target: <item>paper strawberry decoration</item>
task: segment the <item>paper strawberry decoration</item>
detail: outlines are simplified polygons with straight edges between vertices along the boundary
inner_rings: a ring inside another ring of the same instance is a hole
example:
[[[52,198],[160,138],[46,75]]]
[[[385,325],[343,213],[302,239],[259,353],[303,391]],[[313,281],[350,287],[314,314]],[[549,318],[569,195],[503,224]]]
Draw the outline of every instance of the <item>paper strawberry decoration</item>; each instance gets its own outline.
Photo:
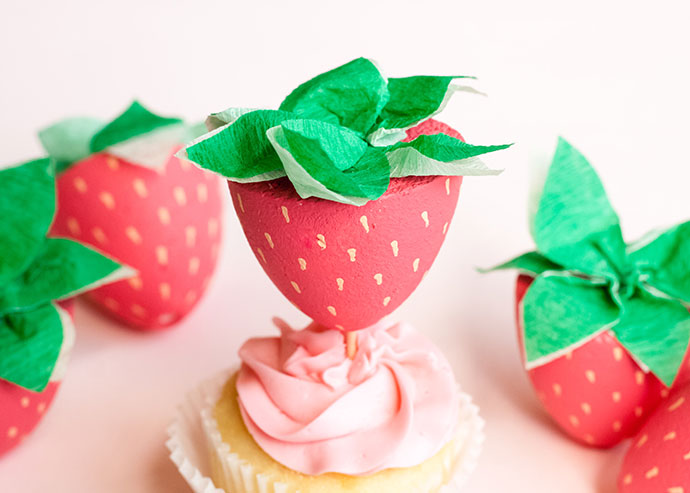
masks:
[[[0,424],[0,455],[15,446],[21,438],[32,430],[51,401],[61,379],[73,336],[71,315],[55,301],[64,300],[94,287],[132,275],[133,271],[89,248],[68,239],[46,238],[55,210],[54,164],[48,158],[0,170],[0,311]]]
[[[218,178],[172,156],[186,138],[188,129],[179,119],[158,117],[135,102],[124,113],[108,124],[84,118],[66,120],[42,131],[39,136],[45,148],[60,164],[61,172],[58,179],[58,212],[52,232],[95,246],[138,270],[139,275],[126,281],[105,286],[89,293],[88,297],[114,318],[130,326],[142,329],[156,329],[174,324],[186,315],[202,296],[215,269],[221,237],[221,194]]]
[[[685,385],[672,393],[656,410],[632,441],[624,461],[619,477],[619,493],[647,493],[651,492],[682,493],[690,491],[690,385]]]
[[[538,251],[527,253],[496,268],[516,268],[524,274],[517,282],[518,323],[524,359],[532,382],[548,412],[570,437],[589,445],[609,447],[637,431],[645,418],[671,386],[687,379],[688,371],[681,371],[690,339],[690,222],[648,235],[643,241],[626,245],[623,240],[618,218],[610,205],[601,182],[587,160],[565,140],[560,141],[542,192],[537,211],[531,222],[532,232]]]
[[[461,77],[439,77],[425,76],[385,79],[371,61],[361,58],[309,80],[293,91],[276,110],[229,109],[206,120],[211,132],[191,143],[180,155],[229,179],[231,196],[249,242],[263,268],[283,294],[315,321],[329,328],[351,331],[365,328],[391,312],[410,295],[432,263],[440,247],[456,204],[462,175],[497,175],[476,157],[508,146],[476,146],[465,143],[457,132],[429,119],[441,110],[453,91],[465,89],[452,84]]]

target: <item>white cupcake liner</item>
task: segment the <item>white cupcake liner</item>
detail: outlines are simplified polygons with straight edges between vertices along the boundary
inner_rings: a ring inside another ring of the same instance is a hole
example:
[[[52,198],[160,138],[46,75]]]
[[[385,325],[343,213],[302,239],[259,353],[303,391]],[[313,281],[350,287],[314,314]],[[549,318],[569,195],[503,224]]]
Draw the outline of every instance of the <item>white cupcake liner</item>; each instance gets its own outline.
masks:
[[[170,452],[170,457],[194,493],[285,493],[289,490],[286,484],[272,481],[267,475],[255,473],[253,466],[239,458],[223,440],[213,417],[213,410],[220,397],[223,388],[233,372],[226,371],[206,381],[190,393],[179,407],[174,421],[168,429],[169,438],[166,444]],[[458,493],[476,467],[484,440],[484,421],[479,415],[479,408],[473,404],[470,395],[460,393],[460,422],[456,438],[458,457],[452,481],[441,488],[440,493]],[[224,474],[223,484],[215,484],[211,478],[211,460],[220,463]],[[447,463],[446,467],[450,469],[452,465]]]

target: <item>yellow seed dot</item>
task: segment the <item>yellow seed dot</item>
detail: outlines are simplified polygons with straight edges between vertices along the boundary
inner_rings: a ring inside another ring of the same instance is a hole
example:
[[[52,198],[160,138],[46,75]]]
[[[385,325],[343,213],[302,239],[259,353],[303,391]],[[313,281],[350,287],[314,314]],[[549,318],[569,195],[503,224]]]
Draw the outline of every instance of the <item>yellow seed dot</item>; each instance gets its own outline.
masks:
[[[397,257],[399,253],[399,247],[398,242],[397,240],[393,240],[391,243],[391,245],[393,253],[394,256]]]
[[[161,299],[166,300],[170,299],[171,293],[171,288],[169,284],[167,283],[161,283],[159,286],[159,292]]]
[[[683,405],[685,401],[685,397],[681,397],[668,407],[668,411],[672,412],[678,409]]]
[[[263,262],[266,263],[266,259],[263,252],[261,248],[257,248],[257,252]]]
[[[562,388],[560,384],[556,383],[554,384],[553,385],[553,390],[555,395],[557,396],[561,396],[562,394]]]
[[[288,210],[286,206],[281,206],[281,211],[283,216],[286,223],[290,223],[289,211]]]
[[[96,227],[91,230],[93,236],[98,243],[103,244],[107,243],[107,238],[104,232],[101,228],[97,227]]]
[[[643,385],[645,380],[645,376],[643,372],[638,370],[635,374],[635,380],[638,385]]]
[[[138,277],[133,277],[129,279],[128,280],[129,285],[135,290],[141,290],[143,286],[143,282],[141,278],[137,276]]]
[[[18,428],[13,426],[14,427],[10,427],[7,432],[7,436],[10,438],[15,438],[18,434]]]
[[[101,192],[99,195],[99,199],[104,206],[109,210],[113,210],[115,206],[115,202],[114,198],[112,194],[108,192]]]
[[[418,258],[416,258],[413,262],[413,271],[416,272],[418,271],[420,259]]]
[[[331,315],[336,316],[337,314],[335,307],[331,306],[327,306],[327,309]]]
[[[589,434],[588,434],[584,436],[584,438],[585,442],[591,445],[594,444],[595,440],[593,436]]]
[[[171,221],[171,217],[169,212],[167,208],[163,207],[159,207],[157,213],[158,211],[158,217],[160,222],[164,225],[169,225]]]
[[[595,372],[591,370],[587,370],[585,373],[585,376],[587,380],[591,383],[595,383],[596,381],[596,376]]]
[[[672,431],[663,436],[663,440],[665,441],[669,441],[674,440],[677,436],[676,432],[674,431]]]
[[[186,193],[185,192],[183,188],[179,186],[173,188],[173,195],[175,200],[178,205],[182,206],[186,205],[187,201]]]
[[[112,156],[108,156],[106,159],[106,163],[109,168],[114,171],[117,171],[119,168],[119,161],[116,157]]]
[[[663,388],[660,393],[661,397],[665,399],[665,398],[669,396],[669,390],[667,388]]]
[[[356,260],[356,250],[355,248],[351,248],[347,250],[347,252],[348,254],[351,262],[355,262]]]
[[[443,234],[445,235],[447,232],[448,227],[449,223],[447,222],[446,222],[443,227]]]
[[[208,225],[208,233],[210,237],[214,237],[218,234],[219,228],[219,224],[217,219],[213,218],[209,220]]]
[[[206,185],[202,183],[199,183],[196,188],[197,192],[197,198],[199,202],[204,203],[207,201],[208,197],[208,189]]]
[[[138,178],[133,180],[133,187],[136,193],[142,198],[146,198],[148,195],[148,191],[144,181]]]
[[[119,306],[118,302],[112,298],[108,298],[110,297],[104,299],[104,305],[111,310],[114,311],[118,310]]]
[[[429,220],[428,213],[427,211],[423,211],[421,214],[421,216],[425,224],[425,228],[429,226]]]
[[[191,162],[186,159],[179,159],[179,163],[180,167],[183,171],[187,171],[191,169]]]
[[[615,390],[612,394],[612,398],[614,402],[620,402],[622,397],[620,392],[616,391]]]
[[[689,452],[683,456],[683,459],[686,460],[690,460],[690,452]]]
[[[67,226],[71,234],[76,236],[80,234],[81,230],[80,231],[80,226],[78,222],[75,218],[71,217],[67,219]]]
[[[295,281],[291,281],[291,284],[294,290],[299,294],[301,293],[301,290],[299,286]]]
[[[638,406],[634,409],[634,413],[636,417],[641,417],[644,411],[643,408]]]
[[[306,270],[307,267],[307,263],[305,259],[303,258],[299,258],[297,259],[301,270],[303,271]]]
[[[450,195],[450,178],[447,178],[445,181],[445,186],[447,195]]]
[[[157,262],[161,265],[167,265],[168,263],[168,251],[166,247],[160,245],[156,247],[155,252],[157,260]]]
[[[236,195],[238,204],[241,211],[243,214],[245,211],[245,210],[242,199],[240,194],[239,193]]]
[[[23,397],[20,402],[20,403],[23,408],[27,408],[30,404],[30,399],[27,397]]]
[[[344,326],[340,325],[341,324],[337,324],[335,325],[336,329],[343,331],[345,331],[345,330]]]
[[[570,415],[569,418],[569,420],[572,426],[577,427],[579,426],[579,419],[574,415]]]
[[[619,347],[615,347],[614,349],[613,347],[613,356],[615,360],[619,362],[623,360],[624,353],[623,349]]]
[[[362,225],[366,233],[369,233],[370,229],[368,223],[368,219],[366,215],[364,215],[360,217],[360,222]]]
[[[671,487],[667,489],[668,493],[683,493],[685,492],[684,487]]]
[[[392,297],[388,296],[383,299],[383,306],[387,306],[390,302]]]
[[[646,434],[641,437],[640,438],[636,444],[636,447],[639,448],[643,446],[648,440],[648,434],[647,436]]]
[[[185,239],[187,247],[191,248],[195,246],[196,240],[196,228],[193,226],[187,226],[185,229]]]
[[[47,406],[46,405],[44,402],[42,402],[38,404],[37,408],[37,412],[40,414],[41,414],[45,411]]]
[[[566,352],[565,358],[568,360],[572,360],[573,355],[572,352],[568,352],[567,354]]]
[[[130,308],[133,314],[139,317],[143,317],[146,316],[146,310],[141,306],[137,304],[133,304]]]
[[[646,472],[645,475],[646,479],[651,479],[659,475],[659,468],[655,466]]]
[[[73,184],[77,191],[81,193],[86,193],[88,189],[86,181],[83,178],[79,177],[75,177],[73,181]]]
[[[338,290],[341,291],[343,291],[344,285],[344,280],[341,278],[337,278],[336,281],[338,286]]]
[[[591,414],[592,410],[590,404],[589,404],[585,402],[581,404],[581,408],[584,414],[589,415]]]
[[[622,425],[620,421],[615,421],[612,426],[612,427],[615,432],[619,432],[622,428]]]
[[[373,276],[377,284],[377,285],[381,285],[383,281],[383,275],[380,273],[378,273]]]
[[[271,249],[275,248],[274,247],[274,243],[271,236],[268,232],[265,232],[264,235]]]
[[[624,477],[623,482],[626,485],[628,485],[632,483],[632,475],[630,474],[628,474]]]
[[[132,226],[128,226],[125,231],[126,235],[133,243],[137,244],[141,244],[142,242],[142,238],[137,229]]]
[[[189,261],[188,271],[190,275],[195,275],[198,273],[200,265],[200,259],[197,257],[191,257]]]
[[[318,245],[321,249],[322,250],[326,249],[326,241],[325,236],[321,234],[318,234],[316,235],[317,239],[317,243]]]

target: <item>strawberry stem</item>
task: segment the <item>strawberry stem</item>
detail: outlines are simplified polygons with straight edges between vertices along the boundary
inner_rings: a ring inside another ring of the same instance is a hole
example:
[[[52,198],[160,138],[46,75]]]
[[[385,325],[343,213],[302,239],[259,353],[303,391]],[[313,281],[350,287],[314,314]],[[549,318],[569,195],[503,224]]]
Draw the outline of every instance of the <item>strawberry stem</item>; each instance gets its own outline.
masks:
[[[353,360],[356,354],[357,350],[357,331],[347,331],[346,334],[346,349],[347,357],[351,360]]]

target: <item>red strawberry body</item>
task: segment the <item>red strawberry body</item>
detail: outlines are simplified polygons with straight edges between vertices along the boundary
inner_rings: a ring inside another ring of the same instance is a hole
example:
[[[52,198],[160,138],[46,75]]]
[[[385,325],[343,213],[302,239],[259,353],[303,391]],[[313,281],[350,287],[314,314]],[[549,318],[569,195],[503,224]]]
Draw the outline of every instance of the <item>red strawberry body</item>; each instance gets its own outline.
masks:
[[[529,377],[544,407],[564,432],[577,441],[590,446],[607,448],[636,433],[648,415],[668,393],[667,389],[653,374],[644,372],[610,331],[606,331],[571,352],[552,361],[529,371]],[[520,347],[522,347],[522,335],[521,302],[532,281],[531,277],[522,275],[518,278],[516,294]],[[687,357],[675,385],[681,384],[689,379]]]
[[[412,293],[432,264],[442,244],[456,207],[462,177],[411,177],[392,179],[388,190],[383,196],[360,207],[315,198],[301,199],[287,179],[247,184],[228,182],[235,208],[249,243],[262,267],[281,292],[301,310],[318,323],[330,328],[349,331],[362,329],[374,324],[397,307]],[[434,121],[428,121],[407,133],[410,140],[421,134],[445,133],[461,139],[459,134],[445,125]]]
[[[653,492],[676,493],[686,493],[690,491],[690,386],[686,385],[677,389],[658,407],[633,440],[624,461],[619,477],[619,493],[648,493]]]
[[[135,165],[106,154],[96,154],[70,167],[58,178],[58,211],[52,231],[54,235],[68,237],[90,245],[139,271],[138,277],[103,286],[86,295],[115,318],[131,326],[146,329],[154,329],[174,324],[188,313],[204,292],[215,268],[221,237],[220,229],[222,204],[218,179],[172,156],[171,148],[171,157],[163,169],[155,170]]]
[[[61,382],[57,379],[48,383],[47,387],[41,392],[33,392],[6,381],[0,379],[0,457],[16,446],[29,434],[34,430],[50,406]],[[59,303],[60,307],[66,311],[71,318],[73,314],[73,300],[67,300]]]

